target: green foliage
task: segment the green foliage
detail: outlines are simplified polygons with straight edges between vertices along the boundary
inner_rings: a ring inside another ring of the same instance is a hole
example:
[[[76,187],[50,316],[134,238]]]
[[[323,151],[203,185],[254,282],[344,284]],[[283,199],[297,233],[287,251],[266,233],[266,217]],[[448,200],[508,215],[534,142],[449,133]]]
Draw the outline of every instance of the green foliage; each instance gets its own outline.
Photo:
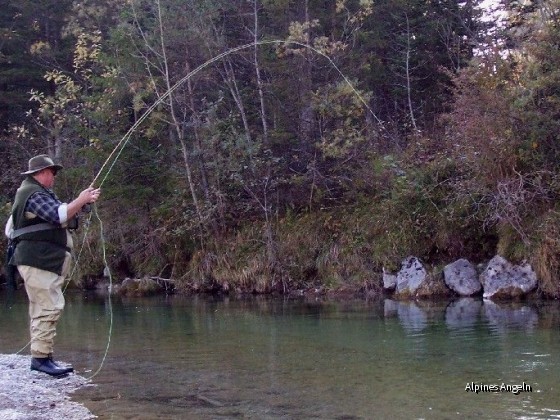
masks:
[[[357,151],[361,143],[367,141],[364,125],[366,111],[364,107],[368,100],[368,95],[356,90],[347,83],[343,82],[333,86],[327,86],[315,93],[312,98],[312,104],[317,114],[319,125],[318,129],[322,135],[318,147],[326,158],[346,158]]]
[[[157,105],[134,131],[105,182],[98,210],[105,223],[110,262],[122,275],[163,273],[181,278],[185,289],[271,292],[314,287],[379,287],[380,269],[394,270],[409,253],[435,265],[463,256],[480,262],[498,250],[519,258],[536,249],[543,268],[556,251],[554,238],[535,228],[536,217],[547,212],[558,195],[558,33],[553,20],[545,19],[539,27],[528,26],[530,44],[508,56],[499,53],[471,58],[482,27],[473,2],[400,0],[396,1],[273,2],[187,1],[121,1],[79,2],[65,18],[73,52],[39,37],[33,38],[34,57],[49,61],[64,51],[66,67],[50,68],[33,93],[32,124],[16,126],[9,141],[30,150],[47,150],[67,167],[56,183],[61,196],[72,197],[91,181],[119,141],[157,100]],[[90,251],[83,269],[100,272],[99,235],[93,232],[86,241]],[[312,45],[263,45],[216,57],[230,48],[252,42],[255,36],[260,40],[287,40]],[[203,63],[210,64],[188,80],[183,77]]]
[[[551,1],[548,7],[543,7],[535,17],[539,16],[529,27],[531,31],[524,49],[524,55],[519,58],[519,83],[516,90],[517,99],[516,104],[518,108],[527,145],[533,150],[533,155],[537,160],[536,164],[542,165],[548,169],[558,170],[558,160],[560,156],[559,141],[560,128],[558,118],[560,111],[560,71],[558,67],[560,63],[559,47],[560,43],[560,31],[558,24],[557,9],[560,4],[556,1]]]
[[[27,0],[17,1],[9,0],[3,2],[0,17],[0,130],[6,130],[10,125],[21,124],[25,118],[25,113],[33,106],[28,103],[28,90],[49,90],[49,84],[42,79],[42,74],[56,59],[59,67],[65,64],[64,54],[68,52],[65,44],[61,39],[60,30],[64,23],[64,17],[72,4],[70,0],[55,1],[51,0]],[[45,54],[37,54],[40,50]]]
[[[516,46],[506,54],[502,52],[482,56],[455,79],[456,90],[453,109],[446,119],[449,134],[448,149],[460,166],[460,175],[453,183],[452,196],[459,202],[471,203],[469,214],[481,221],[484,229],[495,229],[497,237],[496,252],[515,261],[532,260],[542,283],[541,291],[551,296],[558,296],[556,243],[557,232],[551,225],[555,211],[555,203],[560,193],[558,182],[558,101],[560,79],[556,70],[560,62],[557,17],[559,2],[555,0],[523,12],[523,18],[516,23],[509,32],[510,45]]]

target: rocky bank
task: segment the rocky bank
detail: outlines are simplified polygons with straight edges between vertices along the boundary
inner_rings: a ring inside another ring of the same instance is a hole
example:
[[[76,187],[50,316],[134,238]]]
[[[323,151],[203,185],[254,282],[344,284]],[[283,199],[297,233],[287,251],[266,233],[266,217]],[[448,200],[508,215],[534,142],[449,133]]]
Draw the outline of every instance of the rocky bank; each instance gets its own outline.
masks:
[[[85,406],[70,400],[70,394],[79,388],[86,386],[91,386],[87,379],[74,373],[62,378],[54,378],[42,373],[30,370],[30,356],[0,354],[0,368],[2,372],[0,376],[0,420],[50,420],[54,419],[83,420],[96,418]]]

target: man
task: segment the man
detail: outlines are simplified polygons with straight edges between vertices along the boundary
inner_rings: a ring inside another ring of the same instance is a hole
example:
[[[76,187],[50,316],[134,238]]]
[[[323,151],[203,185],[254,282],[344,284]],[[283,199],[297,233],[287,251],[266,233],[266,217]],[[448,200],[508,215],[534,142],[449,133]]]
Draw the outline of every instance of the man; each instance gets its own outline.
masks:
[[[101,190],[90,187],[84,190],[71,203],[61,203],[52,190],[57,172],[64,167],[57,164],[47,155],[39,155],[29,159],[27,171],[21,174],[26,176],[16,193],[11,216],[5,231],[17,244],[10,263],[16,266],[24,282],[29,301],[30,330],[31,338],[31,369],[55,376],[63,376],[73,371],[73,367],[61,367],[53,360],[52,355],[57,322],[65,305],[62,287],[70,266],[72,239],[68,229],[77,227],[76,216],[85,205],[96,202]]]

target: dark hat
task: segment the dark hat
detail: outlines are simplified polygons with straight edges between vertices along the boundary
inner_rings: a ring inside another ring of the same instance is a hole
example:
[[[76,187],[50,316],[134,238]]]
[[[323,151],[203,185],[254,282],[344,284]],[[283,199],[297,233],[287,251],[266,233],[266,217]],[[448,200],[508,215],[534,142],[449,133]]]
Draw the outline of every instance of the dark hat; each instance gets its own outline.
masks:
[[[63,168],[63,166],[54,163],[52,159],[48,155],[42,154],[44,155],[39,155],[34,157],[29,160],[28,165],[28,171],[20,173],[23,175],[33,174],[47,168],[53,168],[57,171]]]

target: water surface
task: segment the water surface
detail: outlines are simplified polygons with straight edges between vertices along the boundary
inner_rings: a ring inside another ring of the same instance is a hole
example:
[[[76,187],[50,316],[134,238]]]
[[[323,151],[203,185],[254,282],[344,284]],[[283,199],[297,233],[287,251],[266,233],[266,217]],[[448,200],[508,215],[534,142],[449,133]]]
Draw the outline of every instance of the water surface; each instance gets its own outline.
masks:
[[[439,302],[399,302],[383,299],[376,301],[329,302],[259,298],[168,297],[121,299],[71,293],[67,295],[67,307],[59,325],[55,356],[74,365],[78,372],[87,377],[101,369],[92,380],[94,386],[80,390],[74,397],[102,419],[190,418],[195,419],[237,418],[256,419],[337,419],[405,418],[416,419],[474,418],[511,419],[560,418],[560,355],[560,307],[558,302],[500,304],[474,299]],[[27,305],[24,292],[18,291],[15,297],[2,296],[2,327],[0,335],[0,353],[14,353],[27,343]],[[522,392],[471,392],[475,385],[499,386],[523,385]],[[111,312],[113,325],[109,335]]]

